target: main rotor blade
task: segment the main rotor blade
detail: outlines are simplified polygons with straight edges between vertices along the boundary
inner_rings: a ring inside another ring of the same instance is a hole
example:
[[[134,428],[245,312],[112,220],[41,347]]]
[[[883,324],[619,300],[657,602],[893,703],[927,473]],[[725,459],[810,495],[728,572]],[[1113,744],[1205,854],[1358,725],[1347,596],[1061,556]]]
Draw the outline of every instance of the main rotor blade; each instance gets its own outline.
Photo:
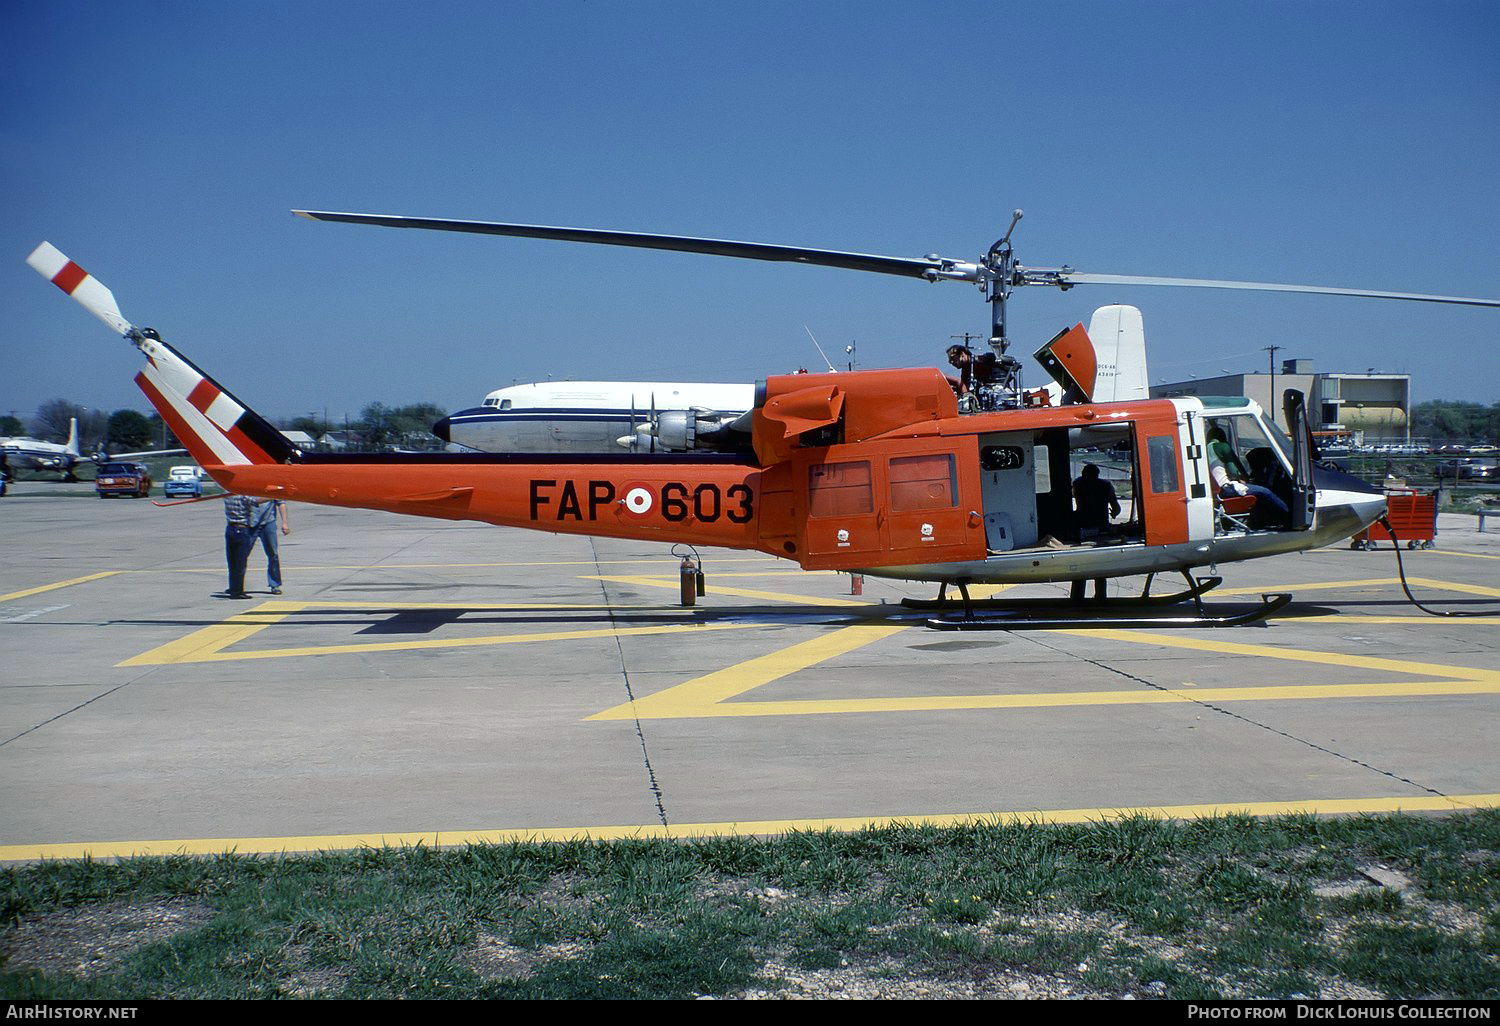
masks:
[[[770,261],[792,262],[919,278],[955,276],[941,273],[957,263],[935,258],[904,258],[737,241],[593,229],[372,214],[294,210],[295,215],[313,220],[544,239],[707,254]],[[958,265],[967,270],[974,265]]]
[[[1488,307],[1500,307],[1500,300],[1355,289],[1338,287],[1182,278],[1079,273],[1069,270],[1058,272],[1056,283],[1065,287],[1082,284],[1154,285],[1320,294],[1454,304]]]

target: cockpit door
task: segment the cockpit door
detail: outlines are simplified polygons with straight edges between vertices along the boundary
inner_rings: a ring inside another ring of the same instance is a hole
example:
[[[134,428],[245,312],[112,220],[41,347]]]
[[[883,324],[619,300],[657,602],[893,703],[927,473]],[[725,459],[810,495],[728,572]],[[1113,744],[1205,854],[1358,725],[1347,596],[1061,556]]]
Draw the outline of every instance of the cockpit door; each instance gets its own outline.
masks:
[[[1312,465],[1316,450],[1307,416],[1304,396],[1300,391],[1288,389],[1284,392],[1283,403],[1285,416],[1293,446],[1292,457],[1294,476],[1290,506],[1291,526],[1295,531],[1311,528],[1315,511],[1316,493],[1313,482]]]

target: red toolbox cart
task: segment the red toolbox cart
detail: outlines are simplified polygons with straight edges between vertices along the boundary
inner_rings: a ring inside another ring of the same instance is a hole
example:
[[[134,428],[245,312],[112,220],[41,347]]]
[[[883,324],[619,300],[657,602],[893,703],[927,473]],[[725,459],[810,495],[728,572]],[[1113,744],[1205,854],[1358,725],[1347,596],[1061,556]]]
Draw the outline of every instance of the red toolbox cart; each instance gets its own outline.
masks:
[[[1388,515],[1391,531],[1378,522],[1351,538],[1351,548],[1358,550],[1375,549],[1378,541],[1393,541],[1397,539],[1411,549],[1433,547],[1436,533],[1437,503],[1436,493],[1421,493],[1411,489],[1387,490]]]

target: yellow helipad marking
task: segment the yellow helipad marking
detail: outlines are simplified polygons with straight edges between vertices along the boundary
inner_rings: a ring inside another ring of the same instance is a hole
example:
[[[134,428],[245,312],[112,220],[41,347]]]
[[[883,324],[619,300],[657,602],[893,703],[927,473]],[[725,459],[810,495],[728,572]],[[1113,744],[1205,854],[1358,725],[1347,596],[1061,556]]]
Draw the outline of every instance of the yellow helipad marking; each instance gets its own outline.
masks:
[[[1186,702],[1220,702],[1452,696],[1500,693],[1500,671],[1228,641],[1220,638],[1099,629],[1071,630],[1056,633],[1120,642],[1375,671],[1385,680],[1330,684],[1275,683],[1207,688],[1191,683],[1177,688],[975,694],[933,694],[875,698],[851,697],[765,701],[744,700],[753,690],[843,656],[911,628],[910,624],[850,625],[594,714],[592,720],[703,718],[1168,704]],[[599,610],[606,605],[291,601],[268,602],[118,664],[136,666],[477,647],[627,636],[756,629],[755,623],[711,624],[690,623],[546,631],[469,637],[379,641],[248,650],[235,647],[302,610],[387,610],[457,609],[479,611],[530,610]],[[860,600],[722,587],[714,591],[758,600],[841,608],[869,606]],[[680,588],[678,577],[589,575],[588,579],[666,589]],[[1408,617],[1307,617],[1298,622],[1382,623],[1407,622]],[[1379,587],[1391,582],[1378,580],[1324,582],[1311,588]],[[1472,588],[1423,580],[1428,587]],[[1490,622],[1490,618],[1469,618],[1462,623]],[[1419,679],[1391,681],[1389,674]]]
[[[1281,589],[1297,592],[1345,588],[1351,589],[1381,587],[1400,587],[1400,578],[1388,578],[1299,584]],[[1500,588],[1496,588],[1408,576],[1407,581],[1409,585],[1488,597],[1500,597]],[[1214,589],[1213,596],[1256,595],[1277,590],[1277,586],[1263,586],[1226,589]]]
[[[721,704],[747,691],[904,631],[907,627],[856,626],[845,628],[733,666],[591,716],[589,720],[646,719],[736,715],[747,706]]]
[[[1430,615],[1406,616],[1384,616],[1335,613],[1321,613],[1311,614],[1295,613],[1278,615],[1277,619],[1282,621],[1309,622],[1314,623],[1336,621],[1343,624],[1399,624],[1412,625],[1423,624],[1430,625],[1434,623],[1434,618]],[[1465,616],[1460,620],[1455,622],[1471,625],[1493,625],[1500,624],[1500,617]]]
[[[1082,636],[1210,652],[1348,667],[1355,667],[1387,672],[1434,676],[1439,678],[1474,681],[1500,680],[1500,671],[1359,655],[1350,653],[1303,650],[1280,646],[1258,645],[1134,631],[1096,630],[1065,632]]]
[[[139,856],[243,854],[252,855],[394,847],[455,847],[464,845],[633,839],[690,839],[711,837],[780,835],[791,832],[845,832],[901,826],[950,827],[995,824],[1075,824],[1110,821],[1142,816],[1155,819],[1196,819],[1234,815],[1266,817],[1293,814],[1342,815],[1433,812],[1463,812],[1500,807],[1500,793],[1439,796],[1427,795],[1268,802],[1226,802],[1184,805],[1051,810],[1026,810],[921,816],[882,816],[676,824],[644,824],[431,832],[404,832],[328,835],[18,844],[0,845],[0,862],[90,858],[103,859]]]
[[[1347,683],[1320,685],[1283,684],[1206,688],[1192,684],[1185,689],[1129,689],[1077,692],[1044,692],[754,701],[735,700],[755,689],[910,628],[903,626],[851,626],[771,654],[746,661],[589,716],[592,720],[705,718],[1000,709],[1219,702],[1451,696],[1500,693],[1500,671],[1357,655],[1124,630],[1067,630],[1054,633],[1239,656],[1346,667],[1429,678],[1425,680]]]
[[[291,614],[310,608],[357,609],[374,608],[408,610],[435,609],[459,609],[479,611],[557,609],[575,610],[607,608],[600,606],[554,605],[533,603],[484,605],[445,603],[422,604],[406,603],[272,601],[116,664],[121,667],[232,661],[379,652],[442,649],[623,636],[752,629],[760,624],[669,624],[656,626],[569,630],[471,637],[325,645],[242,651],[226,651],[231,647],[276,624],[283,624]]]
[[[19,591],[0,595],[0,602],[14,600],[70,586],[101,579],[116,575],[122,571],[107,571]]]

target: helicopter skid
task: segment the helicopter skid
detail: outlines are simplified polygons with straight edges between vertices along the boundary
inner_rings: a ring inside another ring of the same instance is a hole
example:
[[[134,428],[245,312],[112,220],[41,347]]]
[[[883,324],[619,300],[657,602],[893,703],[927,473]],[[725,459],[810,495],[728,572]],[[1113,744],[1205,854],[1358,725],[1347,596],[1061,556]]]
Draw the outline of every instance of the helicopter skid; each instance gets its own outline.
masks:
[[[940,618],[927,620],[928,628],[950,631],[973,630],[1006,631],[1056,629],[1155,629],[1193,627],[1230,627],[1248,625],[1265,619],[1288,605],[1294,597],[1289,593],[1262,594],[1262,605],[1249,611],[1219,616],[1205,615],[1200,605],[1198,613],[1189,615],[1129,616],[1115,615],[1107,605],[1098,606],[1098,615],[1091,614],[1086,606],[1078,606],[1065,615],[1051,616],[1031,616],[1023,615],[982,618],[966,615],[960,618]]]
[[[994,598],[969,601],[966,607],[970,609],[1025,609],[1076,608],[1087,605],[1096,608],[1125,608],[1173,605],[1197,599],[1222,583],[1222,577],[1211,576],[1197,579],[1189,578],[1189,588],[1169,595],[1152,595],[1148,593],[1133,597],[1123,596],[1081,601],[1070,598],[1040,598],[1020,599]],[[907,608],[922,610],[941,610],[965,605],[963,600],[946,599],[946,585],[942,594],[936,599],[903,598],[900,603]]]

